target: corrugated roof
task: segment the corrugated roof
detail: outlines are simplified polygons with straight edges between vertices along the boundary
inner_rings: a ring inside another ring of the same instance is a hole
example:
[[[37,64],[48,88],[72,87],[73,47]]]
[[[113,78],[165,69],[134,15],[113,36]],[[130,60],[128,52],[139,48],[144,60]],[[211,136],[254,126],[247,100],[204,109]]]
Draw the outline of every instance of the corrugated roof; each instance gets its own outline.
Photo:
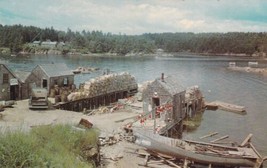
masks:
[[[185,91],[185,88],[181,85],[179,83],[176,79],[170,76],[166,77],[165,77],[163,81],[160,78],[156,80],[172,95],[174,95],[181,92]]]
[[[25,83],[26,80],[29,76],[31,72],[19,71],[15,71],[15,74],[18,79],[20,79],[21,82]]]
[[[41,64],[43,65],[38,65],[49,77],[53,77],[64,76],[74,75],[72,71],[65,65],[67,64]]]

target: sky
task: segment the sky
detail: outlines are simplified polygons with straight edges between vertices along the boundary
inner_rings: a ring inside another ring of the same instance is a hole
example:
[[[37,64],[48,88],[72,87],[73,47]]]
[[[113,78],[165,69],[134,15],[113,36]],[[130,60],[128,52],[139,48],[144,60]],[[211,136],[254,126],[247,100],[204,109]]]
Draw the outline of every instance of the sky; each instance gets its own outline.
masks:
[[[85,31],[99,30],[106,33],[136,35],[146,33],[181,32],[193,32],[197,33],[204,32],[267,32],[267,0],[0,0],[0,24],[7,25],[21,24],[27,26],[35,26],[43,28],[52,27],[57,30],[61,30],[65,31],[69,28],[74,31],[78,31],[87,30]]]

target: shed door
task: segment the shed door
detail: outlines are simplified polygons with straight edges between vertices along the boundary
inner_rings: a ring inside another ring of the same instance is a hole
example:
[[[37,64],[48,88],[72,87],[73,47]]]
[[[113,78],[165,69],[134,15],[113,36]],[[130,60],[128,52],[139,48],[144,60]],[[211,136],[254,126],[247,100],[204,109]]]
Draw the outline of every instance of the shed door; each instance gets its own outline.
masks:
[[[10,86],[10,100],[15,100],[19,97],[19,93],[18,80],[16,78],[12,78],[12,80],[11,78],[9,82]]]
[[[47,79],[43,79],[42,84],[43,88],[47,88]]]
[[[18,85],[11,85],[10,88],[10,100],[16,100],[18,93]]]

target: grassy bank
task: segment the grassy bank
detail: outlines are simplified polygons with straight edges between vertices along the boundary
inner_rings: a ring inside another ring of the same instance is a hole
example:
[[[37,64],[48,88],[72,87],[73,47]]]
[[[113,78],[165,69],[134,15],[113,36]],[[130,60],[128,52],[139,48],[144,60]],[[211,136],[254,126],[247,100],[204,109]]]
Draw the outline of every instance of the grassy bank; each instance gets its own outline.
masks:
[[[74,131],[70,125],[58,125],[54,126],[42,126],[34,128],[28,133],[24,133],[19,131],[15,132],[9,132],[0,134],[0,167],[4,168],[21,167],[63,167],[61,168],[70,167],[82,168],[87,167],[95,167],[94,158],[98,152],[97,147],[97,134],[95,130],[78,131]]]

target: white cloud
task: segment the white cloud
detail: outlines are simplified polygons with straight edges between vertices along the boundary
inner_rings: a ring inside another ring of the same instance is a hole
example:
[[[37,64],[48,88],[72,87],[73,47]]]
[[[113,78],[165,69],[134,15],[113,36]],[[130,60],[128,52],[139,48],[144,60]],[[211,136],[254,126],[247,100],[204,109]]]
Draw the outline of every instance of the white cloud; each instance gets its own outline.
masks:
[[[190,30],[195,29],[199,27],[203,27],[203,24],[206,22],[203,20],[193,20],[183,19],[179,21],[177,27],[179,26],[183,27],[188,30]]]
[[[249,0],[245,1],[241,0],[233,2],[229,0],[208,0],[204,1],[192,0],[130,0],[124,1],[116,0],[112,1],[104,0],[97,1],[89,0],[59,0],[55,1],[51,0],[27,0],[21,1],[17,0],[13,0],[11,4],[9,1],[0,1],[0,10],[4,9],[9,11],[17,16],[23,16],[6,19],[0,17],[1,24],[23,24],[44,27],[53,27],[57,29],[66,30],[69,28],[80,31],[84,29],[87,30],[101,30],[105,32],[133,34],[140,34],[148,32],[216,32],[239,31],[266,31],[267,23],[267,15],[262,11],[265,11],[261,0]],[[251,11],[256,11],[257,15],[263,18],[255,20],[249,15]]]

